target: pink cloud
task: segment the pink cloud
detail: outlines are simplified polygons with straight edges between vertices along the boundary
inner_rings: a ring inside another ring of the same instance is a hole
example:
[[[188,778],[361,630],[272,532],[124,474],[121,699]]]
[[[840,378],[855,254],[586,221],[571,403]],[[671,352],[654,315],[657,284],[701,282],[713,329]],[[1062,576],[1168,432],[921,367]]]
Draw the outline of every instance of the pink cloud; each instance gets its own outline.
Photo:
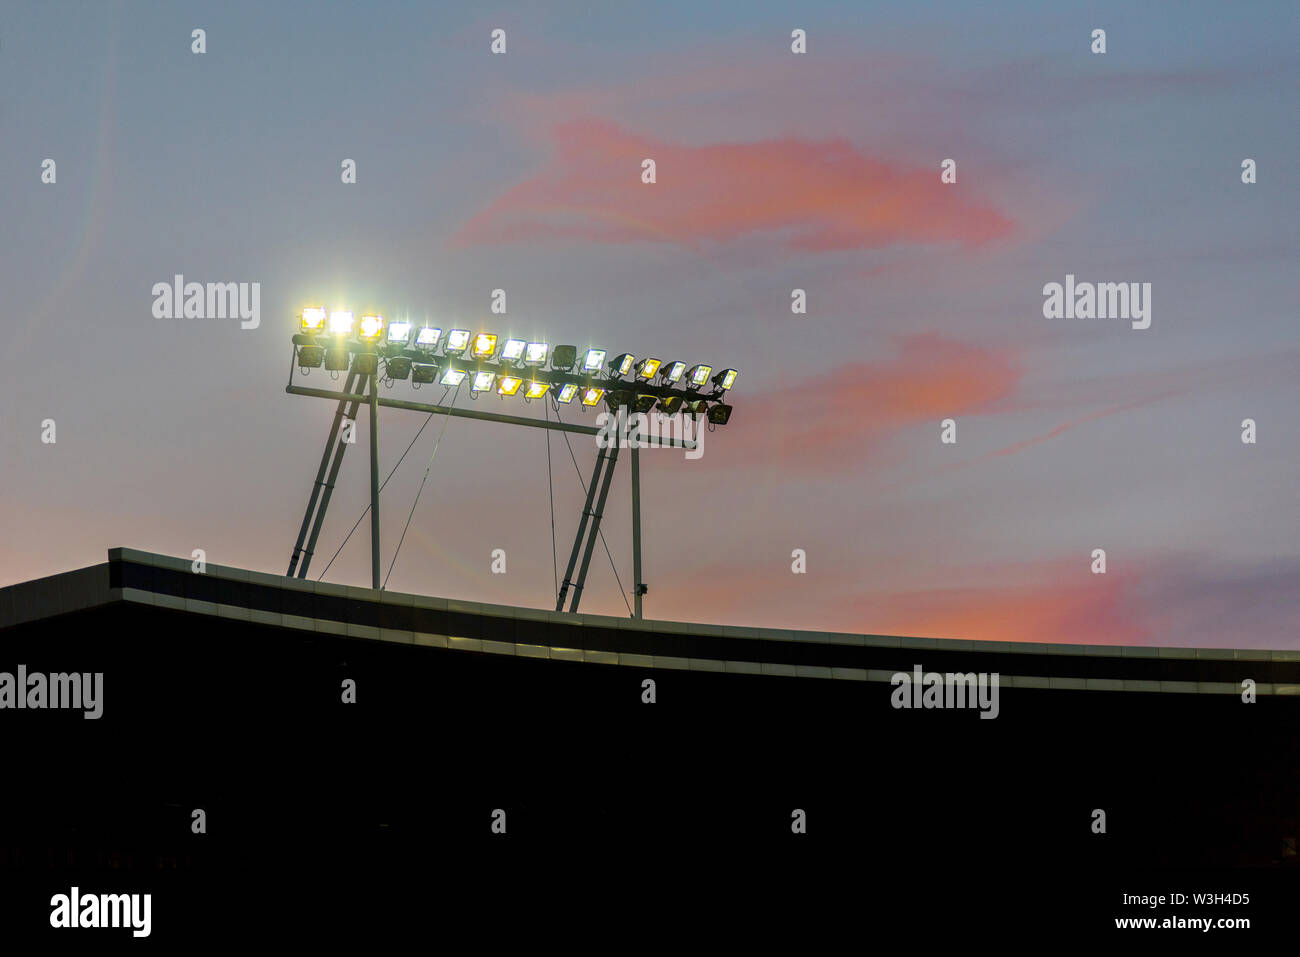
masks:
[[[879,248],[900,243],[955,243],[973,247],[1011,234],[1016,226],[1006,216],[941,185],[937,169],[906,167],[867,155],[843,139],[815,141],[789,137],[744,143],[684,146],[637,135],[609,122],[589,119],[562,123],[552,131],[553,155],[548,168],[510,189],[462,226],[453,241],[463,244],[506,242],[558,237],[620,243],[655,241],[694,246],[704,242],[725,243],[752,236],[771,236],[791,248],[818,251]],[[641,163],[647,157],[657,161],[657,184],[641,183]]]

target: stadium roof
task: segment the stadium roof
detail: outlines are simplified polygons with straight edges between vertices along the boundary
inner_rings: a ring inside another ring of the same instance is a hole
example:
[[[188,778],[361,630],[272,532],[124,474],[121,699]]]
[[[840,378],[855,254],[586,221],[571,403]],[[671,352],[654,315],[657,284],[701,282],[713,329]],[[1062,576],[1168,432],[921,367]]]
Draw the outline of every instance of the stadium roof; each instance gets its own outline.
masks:
[[[1255,680],[1257,695],[1300,695],[1300,650],[1210,649],[1002,642],[799,631],[622,618],[476,603],[304,580],[210,564],[202,574],[193,572],[191,560],[114,547],[105,563],[0,589],[0,630],[116,603],[143,605],[338,637],[501,655],[605,665],[828,680],[889,683],[894,674],[921,666],[927,671],[998,672],[1002,688],[1218,694],[1241,694],[1243,678]]]

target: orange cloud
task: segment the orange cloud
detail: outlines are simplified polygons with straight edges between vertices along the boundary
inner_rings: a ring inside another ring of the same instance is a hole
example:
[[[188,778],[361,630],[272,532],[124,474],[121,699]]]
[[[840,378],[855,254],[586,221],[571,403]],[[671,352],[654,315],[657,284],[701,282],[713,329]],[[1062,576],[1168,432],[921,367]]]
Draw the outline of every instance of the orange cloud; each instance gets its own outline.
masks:
[[[769,561],[718,563],[701,568],[667,570],[660,578],[656,608],[673,607],[689,618],[758,626],[920,637],[1050,643],[1148,645],[1157,637],[1150,628],[1141,597],[1134,592],[1135,577],[1121,574],[1091,575],[1087,559],[1054,560],[1035,566],[1008,564],[953,569],[967,583],[910,589],[870,589],[875,559],[848,561],[822,556],[806,576],[790,574],[788,552],[774,549]],[[973,574],[982,580],[970,583]]]
[[[1015,224],[999,213],[940,183],[938,168],[907,168],[865,155],[844,140],[809,141],[789,137],[755,142],[689,147],[637,136],[610,122],[590,119],[566,122],[553,129],[553,162],[542,172],[510,189],[459,229],[454,242],[469,244],[565,237],[604,242],[661,241],[691,246],[704,242],[728,242],[752,235],[771,235],[790,247],[814,251],[880,248],[897,243],[958,243],[972,247],[1010,234]],[[657,183],[641,183],[641,163],[647,157],[656,161]]]
[[[935,589],[886,595],[855,603],[862,624],[857,627],[876,633],[1023,642],[1142,645],[1150,642],[1152,635],[1133,613],[1126,583],[1120,575],[1090,575],[1086,564],[1080,563],[1067,574],[1062,573],[1057,581],[970,588]]]

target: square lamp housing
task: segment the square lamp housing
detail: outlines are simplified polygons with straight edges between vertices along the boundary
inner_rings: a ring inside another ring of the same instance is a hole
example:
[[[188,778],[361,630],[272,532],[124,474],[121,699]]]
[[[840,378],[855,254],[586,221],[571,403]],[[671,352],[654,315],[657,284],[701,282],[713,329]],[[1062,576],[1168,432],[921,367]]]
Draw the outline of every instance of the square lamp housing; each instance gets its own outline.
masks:
[[[555,371],[571,372],[577,360],[577,347],[572,345],[559,345],[552,351],[551,366]]]
[[[324,331],[327,317],[326,310],[322,307],[307,307],[300,312],[300,329],[302,333],[313,335]]]
[[[431,354],[436,351],[443,331],[439,327],[423,326],[416,332],[414,347],[425,354]]]

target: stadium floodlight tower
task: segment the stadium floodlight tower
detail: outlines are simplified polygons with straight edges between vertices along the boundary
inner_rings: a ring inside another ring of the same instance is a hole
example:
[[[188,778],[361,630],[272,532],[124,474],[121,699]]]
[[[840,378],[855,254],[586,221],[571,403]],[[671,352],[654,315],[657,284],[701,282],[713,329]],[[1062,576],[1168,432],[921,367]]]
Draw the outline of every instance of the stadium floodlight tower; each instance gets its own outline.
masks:
[[[381,589],[379,512],[378,413],[379,406],[548,430],[604,437],[597,441],[596,461],[565,575],[556,597],[557,612],[570,596],[569,612],[577,612],[618,457],[634,415],[683,413],[679,435],[659,438],[654,445],[696,449],[701,425],[712,429],[729,421],[732,407],[722,400],[736,380],[736,370],[726,369],[711,378],[712,366],[670,362],[622,353],[607,362],[608,350],[500,337],[495,333],[385,319],[377,313],[364,313],[357,322],[352,311],[314,305],[302,309],[293,345],[287,393],[335,401],[336,409],[288,568],[287,576],[305,579],[348,443],[339,435],[345,421],[353,423],[363,402],[369,408],[371,556],[372,588]],[[638,443],[630,441],[635,618],[642,617],[641,529]],[[490,395],[502,400],[542,401],[545,409],[542,419],[454,406],[462,384],[472,399]],[[449,406],[378,396],[378,386],[409,380],[414,389],[435,382],[455,391]],[[617,428],[590,426],[561,420],[561,406],[575,406],[583,411],[604,405],[616,418]],[[295,385],[295,373],[323,367],[335,377],[347,373],[340,391]],[[688,437],[687,418],[694,422],[696,439]]]

